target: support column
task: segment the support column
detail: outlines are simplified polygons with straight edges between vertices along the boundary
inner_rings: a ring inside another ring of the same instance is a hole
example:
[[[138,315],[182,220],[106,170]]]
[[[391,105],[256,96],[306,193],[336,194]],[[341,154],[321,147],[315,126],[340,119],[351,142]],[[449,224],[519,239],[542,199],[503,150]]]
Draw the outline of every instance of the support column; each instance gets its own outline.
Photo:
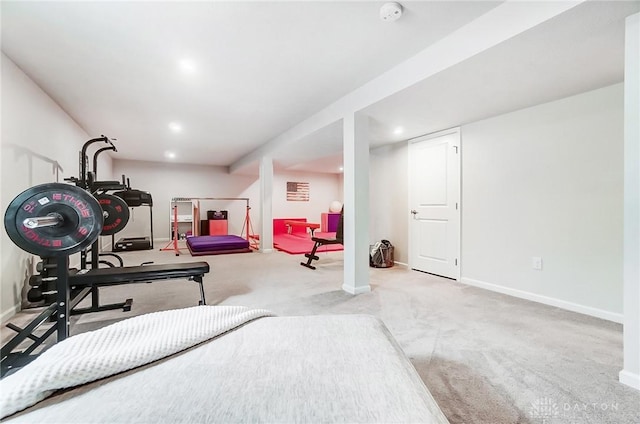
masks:
[[[368,254],[369,247],[369,127],[368,117],[361,114],[350,114],[343,119],[344,199],[344,279],[342,290],[352,294],[358,294],[370,291]]]
[[[619,375],[619,381],[640,391],[640,117],[640,13],[626,18],[625,51],[624,114],[624,199],[623,262],[624,298],[623,302],[624,321],[623,326],[624,368]]]
[[[261,206],[260,215],[261,228],[260,235],[260,252],[265,253],[273,252],[273,220],[272,216],[273,178],[273,162],[271,156],[263,156],[260,161],[259,169]]]

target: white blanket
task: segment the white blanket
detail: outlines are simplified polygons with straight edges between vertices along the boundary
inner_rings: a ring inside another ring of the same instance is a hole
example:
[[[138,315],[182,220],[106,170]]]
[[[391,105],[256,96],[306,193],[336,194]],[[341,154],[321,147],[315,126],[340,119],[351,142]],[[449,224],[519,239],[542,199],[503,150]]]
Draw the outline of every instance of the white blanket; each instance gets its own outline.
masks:
[[[60,389],[72,387],[122,372],[157,360],[186,349],[230,330],[255,318],[272,315],[269,311],[236,306],[198,306],[184,309],[158,312],[131,318],[95,331],[73,336],[51,347],[30,364],[0,381],[0,414],[3,418],[38,402]]]

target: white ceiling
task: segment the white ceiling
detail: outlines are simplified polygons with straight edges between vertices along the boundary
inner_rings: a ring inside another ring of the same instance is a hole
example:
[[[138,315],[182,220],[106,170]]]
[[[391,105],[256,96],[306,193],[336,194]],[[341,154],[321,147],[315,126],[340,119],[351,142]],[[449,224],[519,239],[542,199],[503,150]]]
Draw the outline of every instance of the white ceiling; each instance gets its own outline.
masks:
[[[623,81],[624,73],[624,18],[640,10],[640,2],[605,1],[601,2],[587,2],[519,35],[367,108],[363,112],[372,117],[372,146],[407,139],[570,96]],[[401,136],[394,136],[391,130],[401,125],[405,130]]]
[[[640,10],[640,2],[605,1],[601,2],[591,1],[576,7],[534,28],[360,111],[371,117],[371,137],[370,144],[372,148],[393,143],[566,97],[624,81],[624,18]],[[313,134],[313,139],[326,148],[322,153],[316,145],[313,157],[304,162],[303,155],[308,145],[308,139],[287,148],[288,154],[298,159],[294,169],[333,172],[342,162],[342,135],[339,126],[333,125]],[[398,126],[405,130],[399,135],[393,134]]]
[[[395,23],[383,22],[377,17],[382,2],[213,2],[5,2],[0,3],[2,22],[2,50],[91,135],[105,134],[119,139],[116,158],[165,161],[164,151],[176,151],[175,161],[228,166],[291,127],[501,3],[478,1],[438,1],[404,2],[405,15]],[[590,1],[573,8],[551,20],[362,110],[372,117],[372,147],[387,144],[575,94],[622,81],[624,57],[624,17],[640,10],[640,1]],[[338,173],[342,160],[342,122],[337,122],[273,153],[276,169]],[[189,75],[179,70],[179,59],[190,58],[197,68]],[[167,125],[174,121],[184,126],[181,133],[172,133]],[[399,125],[405,129],[401,136],[392,133]],[[256,173],[257,165],[242,172]]]
[[[377,17],[382,2],[369,1],[349,2],[239,2],[11,2],[1,1],[2,50],[92,136],[103,134],[119,139],[117,158],[164,161],[164,151],[176,152],[176,161],[228,166],[269,140],[358,87],[498,5],[498,1],[438,1],[404,2],[405,15],[395,23],[383,22]],[[326,155],[341,160],[329,147],[341,146],[339,124],[310,137],[307,145],[298,152],[286,151],[277,159],[278,166],[291,169],[314,154],[317,166],[327,171]],[[184,74],[177,64],[182,59],[190,59],[196,68],[192,74]],[[183,128],[180,133],[170,132],[169,122],[179,122]]]

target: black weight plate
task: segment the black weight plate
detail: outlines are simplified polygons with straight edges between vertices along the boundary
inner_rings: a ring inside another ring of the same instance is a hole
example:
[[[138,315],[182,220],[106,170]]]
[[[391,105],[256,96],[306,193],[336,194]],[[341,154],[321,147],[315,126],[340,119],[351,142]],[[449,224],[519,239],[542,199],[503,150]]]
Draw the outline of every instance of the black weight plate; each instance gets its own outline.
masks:
[[[29,278],[29,285],[33,287],[39,286],[41,285],[43,281],[41,276],[37,275],[34,275]]]
[[[44,297],[42,289],[38,288],[31,288],[27,293],[27,300],[30,302],[35,303],[44,300]]]
[[[37,272],[41,273],[47,271],[55,270],[57,268],[57,264],[48,262],[46,263],[42,261],[41,261],[36,264],[36,268]]]
[[[98,237],[102,228],[102,209],[96,199],[87,192],[75,186],[58,183],[49,183],[32,187],[19,194],[9,205],[5,213],[4,220],[5,228],[11,240],[19,247],[28,252],[42,257],[65,256],[81,251],[93,243]],[[56,214],[62,217],[62,223],[56,226],[29,229],[22,224],[27,218],[42,217],[52,214]]]
[[[106,236],[115,234],[124,229],[128,222],[130,216],[130,212],[127,203],[120,197],[108,194],[101,194],[96,196],[97,199],[104,213],[103,227],[100,235]]]

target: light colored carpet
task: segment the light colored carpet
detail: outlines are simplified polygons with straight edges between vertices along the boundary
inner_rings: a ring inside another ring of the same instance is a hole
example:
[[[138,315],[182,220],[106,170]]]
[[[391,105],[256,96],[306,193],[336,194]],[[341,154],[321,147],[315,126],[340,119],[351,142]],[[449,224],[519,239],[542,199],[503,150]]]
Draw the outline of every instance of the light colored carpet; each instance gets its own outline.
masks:
[[[134,265],[151,260],[162,263],[206,260],[212,267],[205,279],[207,304],[236,305],[268,309],[281,316],[324,314],[371,314],[381,318],[402,347],[451,423],[640,423],[640,393],[619,383],[616,378],[622,367],[622,327],[617,324],[475,288],[398,266],[388,269],[371,269],[372,292],[354,296],[342,291],[342,252],[321,253],[316,272],[300,266],[303,255],[289,255],[279,252],[192,257],[186,253],[177,258],[172,252],[124,252],[125,265]],[[113,311],[83,315],[72,319],[71,334],[92,330],[124,318],[149,312],[196,305],[199,297],[197,284],[183,280],[176,280],[102,288],[102,303],[120,301],[133,296],[134,304],[131,312]]]

